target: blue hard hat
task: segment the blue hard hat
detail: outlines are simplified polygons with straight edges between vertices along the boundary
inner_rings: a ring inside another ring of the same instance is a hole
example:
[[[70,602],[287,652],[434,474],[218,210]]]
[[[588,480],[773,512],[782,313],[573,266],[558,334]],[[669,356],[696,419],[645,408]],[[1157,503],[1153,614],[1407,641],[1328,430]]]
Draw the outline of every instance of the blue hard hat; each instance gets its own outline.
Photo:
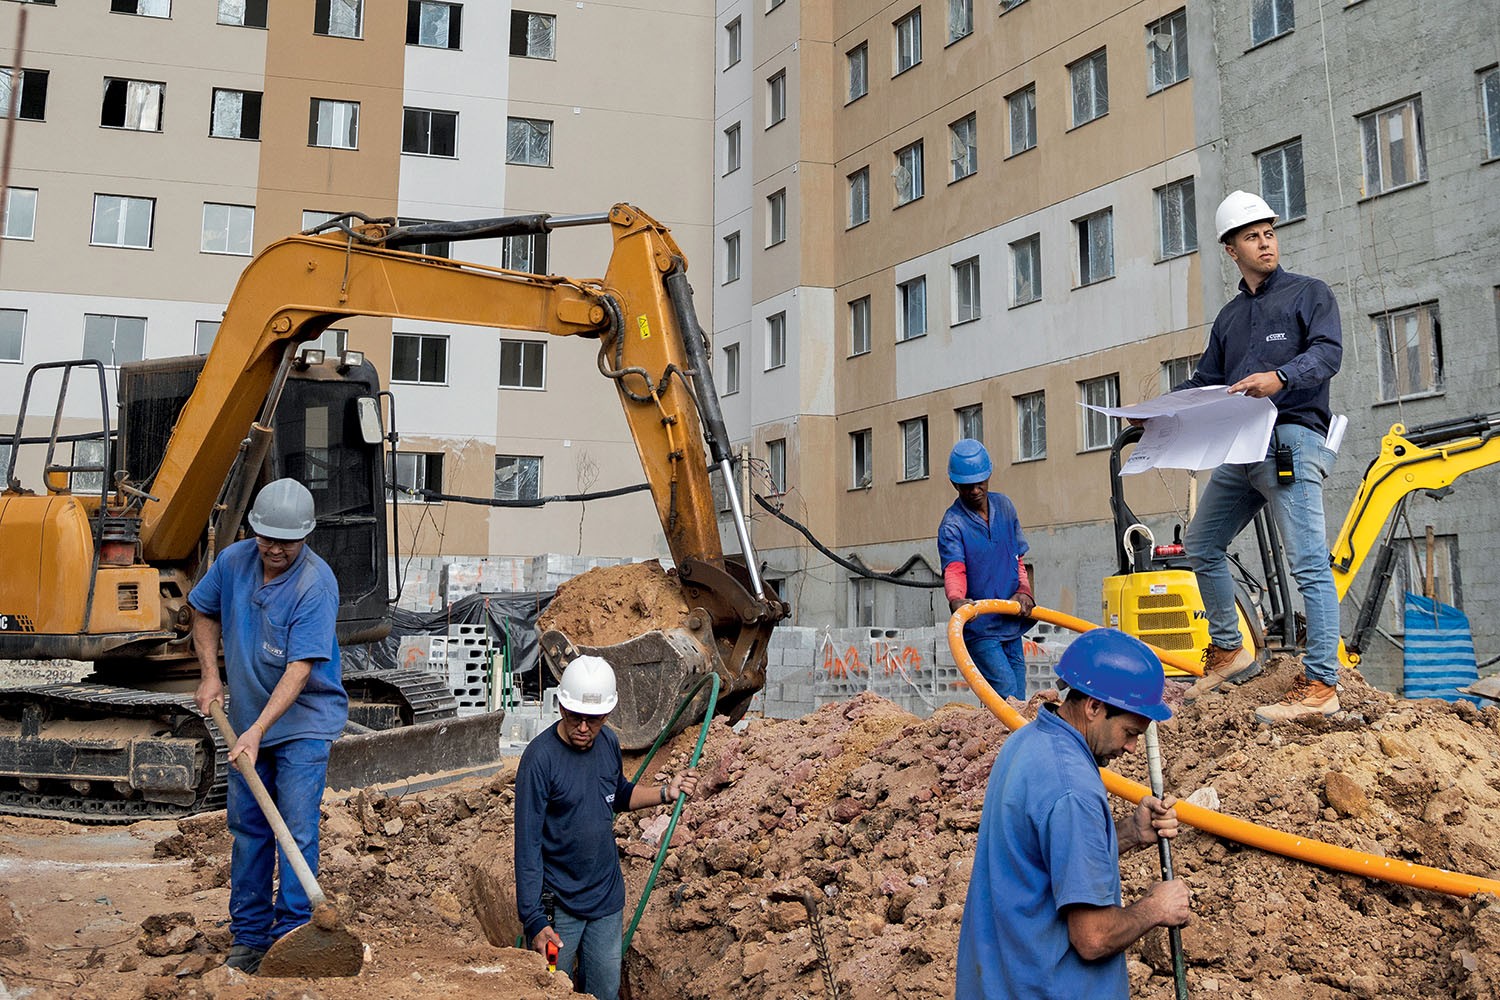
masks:
[[[948,462],[948,476],[951,482],[962,485],[982,482],[992,475],[992,466],[989,454],[982,443],[972,438],[965,438],[958,441],[952,449]]]
[[[1095,628],[1077,637],[1065,650],[1056,667],[1057,676],[1071,687],[1106,704],[1159,721],[1169,719],[1172,711],[1161,701],[1166,679],[1160,660],[1144,642],[1117,629]]]

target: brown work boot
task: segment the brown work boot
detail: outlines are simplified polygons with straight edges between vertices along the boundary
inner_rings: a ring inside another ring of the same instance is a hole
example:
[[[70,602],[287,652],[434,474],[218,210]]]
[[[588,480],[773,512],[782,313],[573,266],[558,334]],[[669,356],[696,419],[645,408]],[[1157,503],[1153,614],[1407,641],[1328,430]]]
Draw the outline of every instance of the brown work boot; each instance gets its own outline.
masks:
[[[1184,700],[1191,701],[1215,690],[1228,682],[1244,680],[1259,673],[1259,665],[1253,653],[1243,646],[1233,649],[1223,649],[1210,642],[1203,655],[1204,673],[1185,693]]]
[[[1288,721],[1309,716],[1329,716],[1338,712],[1341,707],[1337,694],[1337,687],[1318,681],[1303,677],[1298,678],[1279,703],[1259,707],[1254,714],[1258,721],[1269,723]]]

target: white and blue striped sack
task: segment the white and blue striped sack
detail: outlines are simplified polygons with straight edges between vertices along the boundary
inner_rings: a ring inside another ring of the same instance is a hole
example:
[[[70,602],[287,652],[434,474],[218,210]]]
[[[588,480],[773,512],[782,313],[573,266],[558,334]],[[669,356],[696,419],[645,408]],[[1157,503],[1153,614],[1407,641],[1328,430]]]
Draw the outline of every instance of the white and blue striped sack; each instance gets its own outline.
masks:
[[[1461,610],[1408,591],[1405,596],[1404,696],[1409,699],[1436,698],[1448,701],[1467,700],[1481,705],[1481,699],[1459,693],[1459,689],[1473,684],[1477,679],[1477,663],[1469,621]]]

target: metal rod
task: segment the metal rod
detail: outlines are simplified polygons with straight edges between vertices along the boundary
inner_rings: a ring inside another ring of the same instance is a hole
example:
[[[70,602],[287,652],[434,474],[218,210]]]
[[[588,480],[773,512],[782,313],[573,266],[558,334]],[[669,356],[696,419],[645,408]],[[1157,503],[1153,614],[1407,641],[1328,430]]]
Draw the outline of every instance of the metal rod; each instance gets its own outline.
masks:
[[[1145,742],[1150,786],[1153,795],[1160,803],[1163,793],[1162,763],[1156,722],[1152,722],[1145,732]],[[1185,961],[1182,946],[1180,927],[1169,927],[1168,932],[1172,958],[1177,1000],[1187,1000],[1188,995],[1185,974]],[[1164,837],[1157,837],[1164,882],[1174,879],[1170,841]]]

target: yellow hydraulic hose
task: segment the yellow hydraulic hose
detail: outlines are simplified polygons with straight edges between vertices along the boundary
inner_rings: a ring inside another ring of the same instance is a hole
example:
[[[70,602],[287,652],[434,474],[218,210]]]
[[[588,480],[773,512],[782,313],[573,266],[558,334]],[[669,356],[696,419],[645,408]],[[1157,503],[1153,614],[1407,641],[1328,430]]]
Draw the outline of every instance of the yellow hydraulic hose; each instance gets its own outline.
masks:
[[[1278,831],[1179,800],[1175,807],[1179,819],[1205,832],[1301,861],[1357,875],[1467,897],[1479,893],[1500,894],[1500,880],[1473,876],[1373,855]],[[963,641],[963,626],[979,614],[1020,614],[1019,605],[1014,601],[986,600],[960,607],[949,620],[948,644],[968,683],[988,709],[1013,731],[1026,724],[1026,720],[997,694],[979,672]],[[1135,804],[1150,793],[1148,788],[1101,767],[1103,781],[1108,791]],[[1030,617],[1082,632],[1099,626],[1037,605]],[[1163,661],[1202,674],[1201,664],[1188,665],[1181,657],[1157,651]]]

